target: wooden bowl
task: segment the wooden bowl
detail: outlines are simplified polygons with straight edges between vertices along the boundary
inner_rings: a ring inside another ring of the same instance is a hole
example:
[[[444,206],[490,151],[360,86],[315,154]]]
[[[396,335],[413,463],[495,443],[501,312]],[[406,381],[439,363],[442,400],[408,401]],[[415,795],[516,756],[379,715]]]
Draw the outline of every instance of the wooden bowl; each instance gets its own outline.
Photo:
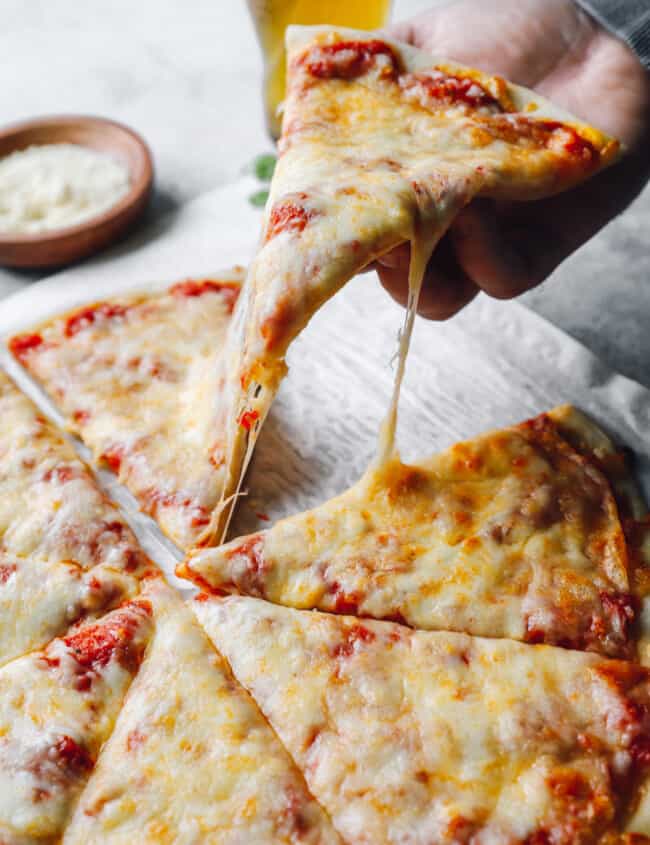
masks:
[[[127,167],[130,177],[130,188],[127,194],[108,210],[85,222],[64,228],[29,234],[0,233],[0,264],[13,267],[32,268],[61,266],[83,258],[105,247],[125,233],[143,211],[150,196],[153,180],[153,166],[149,148],[140,136],[130,129],[116,122],[96,117],[74,116],[54,116],[19,123],[0,130],[0,158],[30,146],[59,143],[71,143],[112,155]]]

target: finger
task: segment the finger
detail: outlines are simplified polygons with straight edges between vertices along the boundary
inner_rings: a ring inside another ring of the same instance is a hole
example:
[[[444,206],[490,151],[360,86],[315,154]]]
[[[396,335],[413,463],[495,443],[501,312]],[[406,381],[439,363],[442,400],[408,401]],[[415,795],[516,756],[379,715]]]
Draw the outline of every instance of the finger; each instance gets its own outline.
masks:
[[[498,213],[496,204],[490,201],[478,200],[462,211],[455,220],[449,234],[458,262],[463,273],[477,285],[493,297],[505,299],[514,297],[542,281],[538,264],[532,260],[528,250],[524,248],[525,231],[517,238],[506,215]]]
[[[449,234],[461,269],[475,284],[496,298],[511,298],[543,282],[559,264],[586,242],[633,200],[645,183],[650,166],[636,154],[630,154],[619,164],[603,172],[583,185],[548,199],[534,202],[498,203],[488,200],[477,200],[460,213]]]
[[[426,269],[418,305],[418,313],[425,318],[433,320],[442,320],[447,319],[455,314],[475,297],[479,289],[462,271],[455,260],[449,241],[444,238]],[[378,263],[377,269],[381,282],[394,299],[405,307],[408,299],[408,267],[411,249],[406,244],[393,261],[393,267]]]
[[[376,261],[376,265],[380,267],[384,267],[395,270],[400,270],[407,274],[410,262],[410,246],[407,241],[387,253],[379,257]]]

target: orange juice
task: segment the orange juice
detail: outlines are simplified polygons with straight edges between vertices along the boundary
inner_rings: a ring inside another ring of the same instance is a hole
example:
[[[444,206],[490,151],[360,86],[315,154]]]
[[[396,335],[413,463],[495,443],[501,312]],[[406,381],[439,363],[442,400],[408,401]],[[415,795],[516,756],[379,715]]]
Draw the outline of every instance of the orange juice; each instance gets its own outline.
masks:
[[[285,30],[289,24],[330,24],[361,29],[375,29],[384,25],[389,15],[391,0],[247,0],[264,57],[264,94],[267,122],[271,135],[275,138],[279,137],[281,120],[278,114],[278,107],[284,98],[285,88],[285,62],[284,39]]]

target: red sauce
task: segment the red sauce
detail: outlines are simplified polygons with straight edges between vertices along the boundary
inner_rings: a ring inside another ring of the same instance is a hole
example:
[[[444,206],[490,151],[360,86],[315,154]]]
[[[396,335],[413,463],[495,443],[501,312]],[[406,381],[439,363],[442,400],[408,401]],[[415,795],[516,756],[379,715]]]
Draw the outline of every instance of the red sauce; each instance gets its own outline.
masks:
[[[550,845],[553,841],[545,830],[540,830],[528,835],[524,841],[523,845]]]
[[[641,734],[634,739],[630,748],[631,753],[637,766],[646,767],[650,766],[650,736],[643,734]]]
[[[44,340],[40,334],[24,334],[12,338],[9,342],[9,348],[11,352],[18,360],[22,362],[28,357],[28,353],[44,344]]]
[[[636,601],[634,596],[626,593],[611,593],[602,591],[599,593],[604,613],[610,624],[610,628],[614,628],[616,632],[621,634],[626,643],[631,638],[633,626],[636,614]]]
[[[285,788],[285,801],[284,805],[280,811],[279,822],[281,829],[285,830],[290,836],[292,841],[302,841],[305,835],[312,829],[312,825],[305,811],[306,798],[296,790],[293,786],[290,785]]]
[[[190,579],[204,592],[200,595],[194,599],[201,602],[207,601],[208,596],[215,596],[227,595],[226,589],[216,588],[199,573],[192,568],[186,561],[182,566],[182,576]]]
[[[70,481],[79,475],[78,471],[76,468],[68,466],[63,466],[59,467],[56,467],[47,471],[46,472],[43,477],[43,481],[47,483],[54,481],[62,484]]]
[[[146,736],[141,732],[135,729],[128,734],[126,743],[128,751],[133,751],[139,748],[146,740]]]
[[[394,611],[390,613],[383,616],[382,617],[383,620],[406,626],[408,625],[408,622],[400,611]]]
[[[231,313],[237,301],[240,291],[240,287],[237,283],[219,281],[210,279],[196,280],[190,279],[174,285],[170,290],[170,293],[175,296],[180,297],[194,298],[202,296],[207,293],[220,293]]]
[[[238,422],[241,426],[249,432],[259,418],[259,412],[252,410],[242,412]]]
[[[355,594],[349,594],[344,592],[338,582],[334,581],[328,588],[328,592],[334,594],[334,605],[332,609],[335,613],[351,615],[358,615],[359,596]]]
[[[396,78],[398,65],[397,57],[389,45],[379,40],[346,41],[328,45],[314,46],[298,59],[298,63],[313,77],[320,79],[339,79],[352,80],[375,68],[379,69],[381,77]]]
[[[79,775],[92,769],[94,764],[87,750],[81,746],[69,736],[63,735],[52,748],[57,761],[60,762],[71,775]]]
[[[404,74],[399,81],[400,87],[408,94],[416,95],[423,105],[440,103],[445,106],[453,106],[459,104],[465,104],[473,108],[489,108],[496,111],[503,112],[501,104],[478,82],[471,78],[455,76],[436,69],[426,73]]]
[[[17,566],[14,564],[0,564],[0,584],[6,583],[10,578],[17,570]]]
[[[333,656],[336,658],[346,658],[352,655],[356,649],[357,643],[366,644],[375,640],[376,636],[371,630],[360,624],[355,624],[346,630],[343,635],[344,639],[333,649]]]
[[[109,319],[120,318],[124,317],[127,312],[127,308],[122,305],[107,303],[101,303],[96,305],[87,307],[80,310],[73,314],[67,319],[64,332],[67,337],[73,337],[81,331],[89,327],[96,322],[98,318]]]
[[[524,642],[531,644],[542,644],[546,642],[546,633],[543,629],[528,627],[528,619],[526,622],[526,630],[524,636]]]
[[[284,200],[275,204],[271,210],[265,236],[265,244],[284,231],[292,234],[298,234],[302,232],[314,215],[314,212],[307,209],[302,205],[292,200]],[[297,199],[307,199],[307,195],[301,193]]]
[[[295,305],[291,303],[290,299],[285,298],[277,303],[274,313],[264,320],[260,328],[260,332],[265,341],[266,350],[271,350],[283,345],[286,341],[296,317]]]
[[[142,622],[143,614],[151,615],[151,607],[147,601],[134,601],[124,606],[122,610],[116,611],[101,623],[86,626],[63,640],[77,663],[80,671],[78,689],[88,689],[93,681],[91,676],[115,658],[126,670],[133,671],[139,664],[145,644],[134,646],[134,638]]]
[[[108,522],[104,523],[103,528],[103,532],[107,532],[115,534],[120,540],[123,536],[125,531],[125,525],[121,522],[115,520]]]
[[[191,571],[190,567],[186,567],[192,579],[205,591],[211,594],[222,594],[237,590],[247,594],[262,597],[266,595],[264,579],[264,574],[270,566],[264,556],[264,533],[258,533],[246,537],[242,542],[225,552],[226,559],[241,558],[246,564],[238,574],[235,583],[222,583],[217,590],[204,579]]]
[[[537,120],[520,115],[498,116],[486,118],[478,118],[481,127],[496,138],[515,145],[523,140],[538,148],[556,149],[561,148],[570,158],[579,160],[587,166],[595,166],[599,159],[599,154],[595,147],[572,127],[557,121]]]
[[[82,425],[86,424],[90,418],[90,412],[86,410],[79,409],[74,411],[73,415],[73,419],[77,424]]]
[[[123,448],[119,446],[112,446],[102,454],[100,459],[115,473],[119,473],[125,453]]]
[[[262,571],[265,565],[263,549],[264,549],[264,538],[263,534],[252,534],[246,538],[239,544],[227,552],[226,556],[229,560],[235,557],[243,557],[247,561],[249,570],[254,573],[258,573]]]
[[[195,515],[191,519],[191,525],[194,527],[202,527],[208,525],[212,519],[206,508],[200,505],[194,504]]]

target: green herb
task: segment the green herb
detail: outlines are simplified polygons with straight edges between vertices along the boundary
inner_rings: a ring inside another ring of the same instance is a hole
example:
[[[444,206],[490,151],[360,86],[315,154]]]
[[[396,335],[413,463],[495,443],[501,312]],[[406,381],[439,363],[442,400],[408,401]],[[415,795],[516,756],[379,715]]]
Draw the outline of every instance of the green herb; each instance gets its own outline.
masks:
[[[277,157],[273,154],[263,154],[255,157],[253,164],[253,169],[256,177],[263,182],[270,182],[273,176],[277,160]]]
[[[266,204],[269,194],[268,190],[263,189],[254,193],[249,196],[249,201],[253,206],[258,207],[262,207]]]

